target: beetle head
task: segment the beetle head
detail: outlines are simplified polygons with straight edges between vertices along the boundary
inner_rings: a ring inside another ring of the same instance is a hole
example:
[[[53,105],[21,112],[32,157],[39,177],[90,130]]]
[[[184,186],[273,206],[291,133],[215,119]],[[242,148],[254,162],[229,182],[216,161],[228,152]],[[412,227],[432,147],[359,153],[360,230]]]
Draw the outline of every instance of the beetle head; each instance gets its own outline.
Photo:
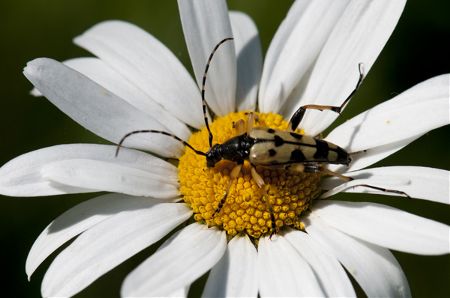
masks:
[[[209,167],[210,168],[216,166],[214,165],[222,159],[221,149],[221,145],[220,144],[216,144],[206,153],[206,157],[207,167]]]

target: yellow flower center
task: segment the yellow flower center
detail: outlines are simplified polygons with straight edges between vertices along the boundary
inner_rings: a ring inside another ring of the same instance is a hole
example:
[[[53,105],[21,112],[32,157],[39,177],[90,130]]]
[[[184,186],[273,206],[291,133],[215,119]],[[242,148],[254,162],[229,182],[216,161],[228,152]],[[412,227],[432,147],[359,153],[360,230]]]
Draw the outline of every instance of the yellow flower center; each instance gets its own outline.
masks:
[[[238,177],[232,181],[230,190],[222,207],[216,211],[230,181],[230,173],[236,164],[230,161],[224,160],[216,164],[214,168],[207,168],[205,156],[198,155],[187,147],[184,154],[180,159],[178,167],[180,184],[180,191],[184,200],[193,210],[195,221],[212,226],[216,226],[226,231],[228,235],[233,236],[239,233],[245,233],[254,238],[270,234],[287,226],[298,229],[302,229],[302,224],[300,216],[309,206],[312,200],[319,195],[321,173],[303,173],[285,169],[265,167],[256,167],[258,174],[263,178],[265,185],[260,189],[251,174],[251,166],[246,160]],[[243,112],[229,114],[223,117],[219,117],[210,124],[210,128],[214,137],[214,143],[223,143],[238,134],[237,130],[233,125],[241,119],[247,122],[247,115]],[[265,127],[280,130],[287,130],[288,124],[281,115],[270,113],[255,113],[258,119],[253,127]],[[208,134],[206,127],[190,136],[189,143],[195,148],[204,152],[209,151]]]

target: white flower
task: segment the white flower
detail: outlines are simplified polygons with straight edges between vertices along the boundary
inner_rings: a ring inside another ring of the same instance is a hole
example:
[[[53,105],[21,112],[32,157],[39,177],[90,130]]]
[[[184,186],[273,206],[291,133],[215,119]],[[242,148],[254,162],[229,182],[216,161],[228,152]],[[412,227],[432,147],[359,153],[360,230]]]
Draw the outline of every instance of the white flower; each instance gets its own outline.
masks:
[[[211,269],[204,292],[205,296],[291,296],[356,296],[345,268],[370,297],[411,296],[406,278],[389,249],[425,255],[449,254],[449,226],[386,206],[372,203],[323,200],[313,204],[311,213],[302,214],[306,233],[289,228],[270,239],[266,236],[259,238],[257,248],[247,235],[237,235],[228,242],[225,231],[194,222],[178,231],[124,280],[122,296],[185,296],[191,283]],[[405,5],[405,1],[296,1],[278,30],[267,53],[263,68],[257,30],[250,18],[239,12],[228,13],[225,1],[187,1],[179,0],[181,20],[196,79],[200,85],[207,57],[216,43],[225,37],[234,36],[235,42],[222,47],[215,57],[208,76],[208,103],[213,112],[222,117],[237,110],[255,110],[257,98],[260,112],[278,112],[288,119],[299,106],[306,104],[339,105],[353,89],[358,76],[357,66],[361,61],[368,72],[391,33]],[[0,194],[12,196],[38,196],[101,191],[113,192],[81,203],[61,215],[44,230],[32,247],[26,263],[26,271],[29,277],[45,259],[63,244],[79,235],[51,264],[42,283],[42,296],[71,296],[82,290],[102,275],[140,251],[158,241],[192,216],[192,210],[180,200],[177,168],[164,160],[140,151],[124,148],[116,159],[114,145],[70,144],[46,148],[22,155],[0,168]],[[30,62],[23,72],[37,89],[66,114],[91,131],[116,144],[127,132],[145,128],[165,130],[187,141],[192,133],[188,126],[199,129],[204,126],[199,89],[177,58],[155,38],[133,25],[117,21],[109,21],[97,25],[75,39],[75,43],[95,54],[99,58],[79,58],[60,63],[44,57]],[[332,168],[356,179],[347,183],[329,178],[322,183],[323,199],[341,191],[387,193],[354,185],[367,184],[403,191],[412,197],[449,204],[448,171],[430,168],[401,166],[363,169],[399,150],[432,129],[449,124],[449,75],[445,74],[428,80],[340,125],[325,138],[351,152],[358,152],[350,166]],[[162,135],[138,135],[126,141],[127,147],[149,151],[164,157],[180,157],[184,149],[179,142]],[[310,135],[318,135],[339,116],[331,112],[308,111],[300,126]]]

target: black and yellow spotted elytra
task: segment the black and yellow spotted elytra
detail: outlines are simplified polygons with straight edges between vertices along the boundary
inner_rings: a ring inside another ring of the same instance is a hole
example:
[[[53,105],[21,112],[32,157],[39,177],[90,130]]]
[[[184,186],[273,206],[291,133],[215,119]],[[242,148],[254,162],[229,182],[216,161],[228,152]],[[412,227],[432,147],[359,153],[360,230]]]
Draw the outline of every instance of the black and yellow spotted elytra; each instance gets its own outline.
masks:
[[[233,161],[241,165],[246,159],[254,166],[284,166],[292,164],[301,163],[305,165],[304,172],[319,172],[318,163],[337,164],[341,164],[348,165],[351,160],[349,154],[342,148],[334,144],[306,135],[291,132],[259,127],[232,138],[222,144],[216,144],[206,153],[207,167],[214,167],[216,163],[223,159]]]

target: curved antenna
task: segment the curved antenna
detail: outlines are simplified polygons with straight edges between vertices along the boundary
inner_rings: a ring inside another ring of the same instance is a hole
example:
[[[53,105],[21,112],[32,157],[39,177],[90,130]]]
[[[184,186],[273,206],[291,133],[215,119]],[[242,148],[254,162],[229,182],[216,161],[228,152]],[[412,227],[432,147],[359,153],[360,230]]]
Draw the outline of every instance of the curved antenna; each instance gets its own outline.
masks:
[[[176,136],[172,134],[168,133],[164,131],[154,130],[138,130],[127,133],[122,139],[121,139],[117,146],[115,157],[117,157],[120,149],[121,148],[123,143],[126,139],[132,135],[136,134],[145,133],[153,133],[162,134],[173,138],[182,143],[189,148],[195,152],[196,154],[206,156],[206,153],[203,152],[199,150],[197,150],[188,143]]]
[[[209,145],[211,149],[212,145],[213,136],[210,129],[209,124],[207,117],[206,111],[207,105],[205,97],[205,91],[206,79],[210,64],[213,57],[215,53],[221,45],[227,41],[233,40],[235,38],[229,37],[222,40],[215,46],[208,59],[203,76],[202,81],[201,95],[202,97],[202,104],[204,119],[209,136]]]

